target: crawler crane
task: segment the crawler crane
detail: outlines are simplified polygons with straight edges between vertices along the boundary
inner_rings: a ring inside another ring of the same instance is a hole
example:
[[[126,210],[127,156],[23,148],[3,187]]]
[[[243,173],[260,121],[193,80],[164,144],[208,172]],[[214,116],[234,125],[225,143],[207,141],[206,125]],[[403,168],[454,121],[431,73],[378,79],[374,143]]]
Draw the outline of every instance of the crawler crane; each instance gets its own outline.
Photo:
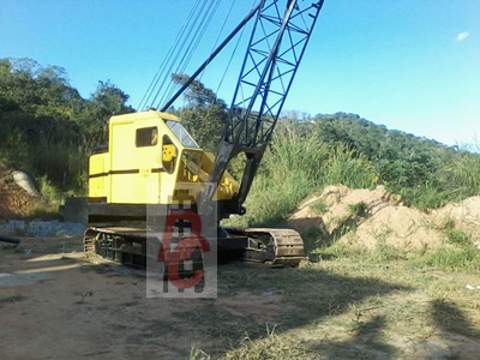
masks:
[[[89,227],[85,233],[84,246],[86,252],[98,254],[123,264],[146,266],[148,231],[146,223],[147,207],[175,205],[190,200],[195,208],[211,212],[219,222],[233,214],[243,215],[246,210],[243,206],[260,163],[271,138],[322,7],[324,0],[261,0],[198,69],[160,109],[146,111],[111,117],[109,124],[109,148],[94,154],[89,159]],[[183,126],[181,120],[167,111],[233,38],[252,20],[254,24],[229,111],[222,140],[215,156],[201,149]],[[266,228],[240,229],[223,228],[219,225],[217,238],[219,254],[233,254],[242,260],[277,265],[297,266],[304,256],[303,241],[298,233],[290,229],[270,229]],[[239,154],[245,154],[245,165],[241,179],[238,183],[227,171],[228,164]]]

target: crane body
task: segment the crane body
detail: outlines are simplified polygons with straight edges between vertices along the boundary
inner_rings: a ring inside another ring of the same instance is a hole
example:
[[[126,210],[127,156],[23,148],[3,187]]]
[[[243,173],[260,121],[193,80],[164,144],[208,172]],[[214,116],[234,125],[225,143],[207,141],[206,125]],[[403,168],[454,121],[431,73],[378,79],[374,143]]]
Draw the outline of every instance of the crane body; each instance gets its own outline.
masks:
[[[144,221],[147,216],[146,206],[174,206],[189,201],[194,207],[221,220],[232,215],[245,213],[243,205],[279,117],[323,4],[323,0],[261,0],[257,5],[159,112],[153,110],[111,117],[109,125],[109,143],[107,149],[90,157],[89,183],[89,222],[92,226],[85,232],[85,252],[96,253],[122,263],[145,267],[148,229],[144,227],[124,226],[125,222]],[[216,155],[201,149],[176,116],[168,113],[168,109],[239,30],[253,17],[255,21],[229,111],[224,133]],[[229,229],[219,226],[218,235],[219,252],[249,261],[296,266],[304,256],[303,242],[299,234],[289,229]],[[236,181],[226,170],[231,160],[239,154],[244,154],[246,160],[240,181]]]

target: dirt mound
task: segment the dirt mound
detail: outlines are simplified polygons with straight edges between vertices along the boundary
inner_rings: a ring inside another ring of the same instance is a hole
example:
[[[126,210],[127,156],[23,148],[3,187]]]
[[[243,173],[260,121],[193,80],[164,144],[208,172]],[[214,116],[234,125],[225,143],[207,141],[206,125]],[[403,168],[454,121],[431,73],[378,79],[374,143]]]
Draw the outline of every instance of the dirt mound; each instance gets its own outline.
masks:
[[[400,196],[388,192],[382,185],[373,190],[363,189],[353,190],[341,185],[327,187],[321,193],[306,199],[289,219],[289,225],[304,234],[313,232],[322,237],[323,243],[327,244],[337,240],[341,243],[362,248],[371,249],[384,245],[407,250],[417,250],[438,247],[445,241],[445,236],[442,231],[437,229],[430,216],[418,210],[406,207],[401,202]]]
[[[22,217],[27,216],[31,213],[37,200],[34,196],[29,195],[26,190],[17,185],[10,170],[4,168],[0,168],[0,218]]]
[[[432,212],[432,219],[437,226],[441,226],[448,222],[450,222],[456,229],[461,230],[470,235],[475,242],[480,242],[480,196],[477,196],[468,198],[461,202],[449,204],[444,207]]]
[[[317,194],[310,197],[300,204],[299,209],[289,218],[289,225],[302,232],[307,231],[313,228],[318,229],[326,236],[332,236],[343,228],[347,224],[357,221],[359,217],[371,216],[375,214],[383,208],[391,204],[397,204],[401,201],[399,197],[389,192],[382,186],[378,186],[375,190],[361,189],[352,190],[345,186],[341,185],[337,186],[329,186],[324,189],[321,194]]]
[[[372,250],[380,246],[387,246],[399,249],[416,251],[418,250],[436,248],[445,243],[445,235],[434,226],[428,215],[418,210],[396,205],[390,205],[381,209],[373,216],[360,223],[356,229],[339,239],[339,243],[345,244],[355,247],[357,246]]]

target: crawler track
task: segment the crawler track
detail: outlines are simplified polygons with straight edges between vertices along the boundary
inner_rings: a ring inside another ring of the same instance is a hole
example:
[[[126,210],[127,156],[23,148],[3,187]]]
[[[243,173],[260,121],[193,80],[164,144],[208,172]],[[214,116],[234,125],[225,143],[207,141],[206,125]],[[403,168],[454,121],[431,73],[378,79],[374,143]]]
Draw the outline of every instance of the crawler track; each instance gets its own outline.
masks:
[[[285,266],[296,267],[304,257],[304,251],[303,240],[296,231],[289,229],[252,228],[243,230],[224,229],[225,236],[218,237],[219,255],[219,262],[225,262],[225,258],[252,263],[260,263],[275,267],[281,267]],[[148,238],[146,229],[123,227],[91,227],[86,230],[84,238],[84,250],[88,257],[99,256],[120,264],[141,268],[145,268],[147,263],[147,247]]]

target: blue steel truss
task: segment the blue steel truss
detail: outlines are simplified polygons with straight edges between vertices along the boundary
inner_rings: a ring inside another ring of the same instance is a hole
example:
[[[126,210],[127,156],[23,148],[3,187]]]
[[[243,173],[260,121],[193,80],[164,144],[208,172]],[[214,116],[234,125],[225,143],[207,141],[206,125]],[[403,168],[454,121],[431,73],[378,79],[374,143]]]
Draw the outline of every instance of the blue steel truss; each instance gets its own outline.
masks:
[[[238,146],[240,151],[246,151],[264,147],[269,141],[279,117],[316,22],[323,4],[323,0],[264,0],[258,12],[230,109],[230,115],[227,121],[224,141]]]
[[[260,0],[254,26],[235,91],[225,129],[223,140],[218,148],[214,168],[207,186],[198,199],[199,205],[206,209],[212,209],[211,203],[220,180],[232,158],[241,153],[245,154],[245,164],[238,194],[224,204],[219,213],[220,219],[234,213],[241,214],[245,211],[242,206],[249,192],[252,182],[267,146],[270,140],[302,58],[323,4],[324,0]]]

